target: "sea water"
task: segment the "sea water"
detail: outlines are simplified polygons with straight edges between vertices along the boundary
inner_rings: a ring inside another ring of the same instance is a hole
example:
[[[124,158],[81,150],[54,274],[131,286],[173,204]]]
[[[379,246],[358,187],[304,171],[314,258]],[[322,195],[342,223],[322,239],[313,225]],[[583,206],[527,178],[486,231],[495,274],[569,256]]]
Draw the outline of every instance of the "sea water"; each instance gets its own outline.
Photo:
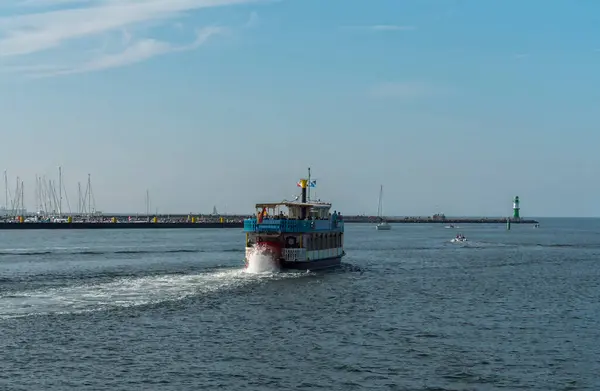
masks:
[[[346,224],[345,255],[341,268],[310,273],[244,272],[245,240],[239,229],[0,231],[0,390],[94,391],[160,388],[167,391],[224,389],[230,391],[317,389],[337,391],[410,389],[415,390],[600,390],[600,328],[600,219],[540,219],[540,228],[516,224],[508,232],[503,224],[460,226],[470,244],[463,246],[447,242],[457,233],[437,224],[397,224],[383,235],[370,224]],[[273,270],[272,263],[259,252],[251,257],[250,271]]]

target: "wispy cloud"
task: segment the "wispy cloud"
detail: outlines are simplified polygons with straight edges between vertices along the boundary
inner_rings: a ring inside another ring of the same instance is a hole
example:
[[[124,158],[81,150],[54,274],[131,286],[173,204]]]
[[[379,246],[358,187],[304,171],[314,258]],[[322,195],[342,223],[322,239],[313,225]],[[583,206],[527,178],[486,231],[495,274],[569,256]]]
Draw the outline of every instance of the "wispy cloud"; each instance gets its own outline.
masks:
[[[210,8],[260,2],[263,0],[22,0],[13,2],[9,8],[14,15],[0,18],[0,64],[14,63],[15,61],[27,67],[39,66],[39,55],[44,54],[45,60],[55,58],[78,57],[77,63],[58,66],[53,74],[63,74],[94,71],[128,65],[169,53],[196,49],[210,38],[228,31],[223,27],[210,26],[198,29],[195,41],[193,36],[187,43],[178,43],[160,40],[152,36],[155,28],[179,23],[178,19],[190,12]],[[76,54],[89,53],[89,48],[108,34],[120,34],[120,45],[116,51],[107,52],[103,50],[100,56],[92,58],[82,58]],[[252,13],[247,25],[255,25],[258,21],[256,13]],[[141,30],[144,37],[134,38],[131,29]]]
[[[153,39],[145,39],[139,40],[128,46],[120,52],[112,54],[105,54],[99,57],[73,67],[68,67],[64,68],[56,67],[52,68],[36,73],[35,76],[42,77],[55,76],[96,71],[125,66],[144,61],[157,56],[167,54],[173,52],[180,52],[193,50],[197,48],[212,36],[223,32],[224,30],[220,28],[205,28],[197,32],[197,37],[195,41],[186,45],[176,45],[165,41],[161,41]]]
[[[443,94],[448,92],[447,89],[427,83],[419,82],[385,82],[374,85],[370,88],[368,92],[371,97],[378,98],[388,98],[409,99],[429,97]]]

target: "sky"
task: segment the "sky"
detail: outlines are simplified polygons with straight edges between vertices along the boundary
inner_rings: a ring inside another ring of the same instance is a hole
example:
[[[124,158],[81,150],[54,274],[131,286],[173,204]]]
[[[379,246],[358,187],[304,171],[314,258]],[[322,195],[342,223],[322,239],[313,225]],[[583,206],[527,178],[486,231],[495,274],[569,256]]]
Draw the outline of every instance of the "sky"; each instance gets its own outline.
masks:
[[[152,210],[162,213],[210,213],[215,205],[220,213],[252,213],[255,203],[292,199],[299,191],[295,184],[311,166],[317,198],[333,202],[333,208],[345,214],[376,214],[380,184],[384,186],[384,215],[510,216],[513,196],[520,195],[522,216],[600,216],[600,180],[600,2],[593,0],[517,1],[437,0],[3,0],[0,7],[0,171],[6,168],[11,192],[15,191],[17,176],[23,180],[26,208],[35,209],[35,175],[57,179],[60,165],[71,210],[77,209],[77,182],[84,186],[90,173],[98,211],[143,214],[148,189]]]

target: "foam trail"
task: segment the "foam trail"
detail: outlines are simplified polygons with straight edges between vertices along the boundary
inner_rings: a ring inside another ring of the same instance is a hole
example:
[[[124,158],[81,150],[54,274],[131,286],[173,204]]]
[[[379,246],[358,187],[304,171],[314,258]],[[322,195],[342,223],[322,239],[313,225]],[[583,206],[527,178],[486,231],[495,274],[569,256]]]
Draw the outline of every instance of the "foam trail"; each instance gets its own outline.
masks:
[[[266,247],[262,246],[257,246],[255,245],[250,253],[247,255],[248,265],[245,271],[252,274],[269,273],[279,272],[279,268],[274,258],[270,252]]]
[[[239,269],[189,275],[168,275],[118,279],[112,282],[96,284],[85,284],[0,295],[0,319],[37,314],[66,313],[79,313],[121,307],[128,307],[161,302],[180,300],[190,296],[208,293],[225,289],[230,289],[250,281],[241,277]]]

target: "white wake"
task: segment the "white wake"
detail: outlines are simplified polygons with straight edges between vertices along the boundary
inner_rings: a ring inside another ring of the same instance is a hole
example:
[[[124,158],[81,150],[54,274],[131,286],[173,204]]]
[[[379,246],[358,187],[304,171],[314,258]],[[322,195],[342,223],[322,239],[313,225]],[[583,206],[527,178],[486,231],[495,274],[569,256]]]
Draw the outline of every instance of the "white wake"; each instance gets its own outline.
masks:
[[[249,274],[240,268],[189,275],[167,275],[127,278],[121,278],[114,281],[103,283],[85,283],[61,287],[15,292],[7,292],[0,294],[0,319],[36,315],[61,314],[70,314],[97,311],[159,303],[169,301],[176,301],[195,296],[200,296],[213,292],[230,290],[267,278],[294,278],[302,275],[289,273],[253,275]]]

